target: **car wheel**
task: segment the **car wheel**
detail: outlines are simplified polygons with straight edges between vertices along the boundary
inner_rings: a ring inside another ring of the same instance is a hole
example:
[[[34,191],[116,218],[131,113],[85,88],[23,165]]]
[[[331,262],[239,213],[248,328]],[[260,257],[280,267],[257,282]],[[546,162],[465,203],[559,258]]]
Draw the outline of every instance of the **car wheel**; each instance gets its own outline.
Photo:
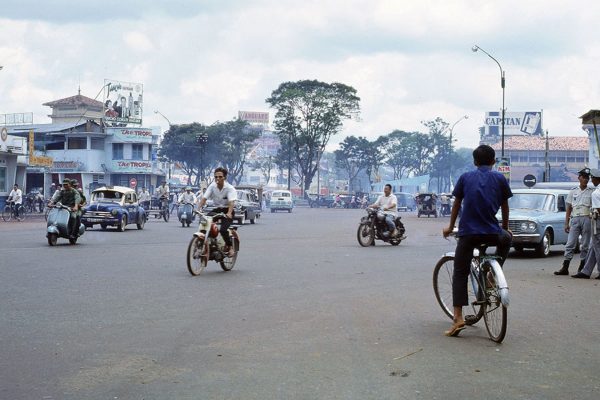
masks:
[[[270,209],[271,213],[275,213],[275,209],[271,209],[271,211]]]
[[[117,230],[121,232],[124,232],[127,224],[127,216],[125,215],[123,215],[121,221],[121,223],[117,225]]]
[[[535,251],[538,257],[547,257],[550,253],[550,246],[552,242],[552,238],[550,233],[549,231],[545,231],[541,241],[535,248]]]
[[[136,225],[138,230],[142,230],[144,227],[146,219],[145,216],[141,216],[139,217],[139,221]]]
[[[106,230],[107,229],[107,225],[103,223],[101,223],[100,226],[102,230]]]
[[[292,209],[290,209],[292,208],[288,209],[288,213],[292,213]]]
[[[256,216],[255,218],[251,218],[250,221],[251,224],[255,224],[256,220]]]
[[[244,212],[240,218],[238,218],[239,223],[240,225],[244,225],[246,218],[246,213]]]
[[[516,246],[513,246],[515,250],[516,251],[520,253],[522,253],[524,250],[523,246],[519,245],[514,245]]]

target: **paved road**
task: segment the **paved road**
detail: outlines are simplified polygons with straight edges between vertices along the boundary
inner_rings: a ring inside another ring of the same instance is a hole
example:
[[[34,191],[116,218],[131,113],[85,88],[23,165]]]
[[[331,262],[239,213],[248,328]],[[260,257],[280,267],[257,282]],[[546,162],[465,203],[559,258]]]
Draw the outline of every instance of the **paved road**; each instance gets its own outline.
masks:
[[[482,323],[463,332],[460,338],[447,338],[441,334],[450,324],[435,301],[430,280],[433,266],[440,255],[454,247],[438,235],[446,220],[405,215],[409,238],[399,246],[379,245],[370,249],[358,247],[355,234],[362,210],[297,209],[292,213],[265,214],[256,224],[241,227],[242,249],[235,270],[225,273],[213,262],[201,277],[190,277],[185,266],[185,251],[193,228],[181,228],[174,219],[168,223],[151,220],[143,231],[88,231],[77,246],[62,245],[52,248],[46,244],[43,221],[0,223],[0,399],[499,399],[597,399],[600,394],[600,282],[551,275],[561,263],[560,246],[546,260],[512,254],[505,268],[511,291],[508,335],[501,346],[489,341]]]

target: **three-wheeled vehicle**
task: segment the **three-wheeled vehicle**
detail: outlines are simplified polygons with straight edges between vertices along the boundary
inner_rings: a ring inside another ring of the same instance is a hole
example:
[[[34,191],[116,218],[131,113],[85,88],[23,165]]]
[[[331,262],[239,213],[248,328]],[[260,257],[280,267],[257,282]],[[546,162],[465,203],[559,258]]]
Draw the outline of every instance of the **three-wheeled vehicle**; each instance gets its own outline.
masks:
[[[420,193],[415,196],[415,200],[417,205],[418,218],[422,215],[433,216],[437,218],[439,212],[438,201],[438,197],[436,193]]]

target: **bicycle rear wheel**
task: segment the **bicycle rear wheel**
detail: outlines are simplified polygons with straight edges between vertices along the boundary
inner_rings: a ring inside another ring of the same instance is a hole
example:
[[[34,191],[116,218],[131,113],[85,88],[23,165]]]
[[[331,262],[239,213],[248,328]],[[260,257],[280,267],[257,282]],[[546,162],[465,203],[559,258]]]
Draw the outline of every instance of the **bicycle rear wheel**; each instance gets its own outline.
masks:
[[[3,210],[2,213],[2,218],[5,222],[9,222],[11,220],[12,216],[12,210],[11,206],[7,205],[6,205]]]
[[[507,327],[507,308],[502,304],[497,283],[496,275],[491,267],[486,274],[486,286],[485,293],[486,301],[483,307],[484,311],[484,320],[489,337],[493,342],[501,343],[506,335]]]
[[[21,205],[18,209],[18,216],[14,217],[19,221],[23,221],[25,218],[27,214],[26,208],[22,206]]]
[[[439,260],[434,269],[433,278],[433,286],[435,295],[438,303],[444,312],[450,319],[454,319],[452,295],[452,288],[454,265],[454,257],[450,256],[444,256]],[[479,321],[483,315],[483,307],[474,303],[478,300],[473,288],[478,286],[473,284],[471,275],[469,275],[468,290],[468,296],[469,304],[468,309],[464,310],[465,322],[467,325],[471,325]]]

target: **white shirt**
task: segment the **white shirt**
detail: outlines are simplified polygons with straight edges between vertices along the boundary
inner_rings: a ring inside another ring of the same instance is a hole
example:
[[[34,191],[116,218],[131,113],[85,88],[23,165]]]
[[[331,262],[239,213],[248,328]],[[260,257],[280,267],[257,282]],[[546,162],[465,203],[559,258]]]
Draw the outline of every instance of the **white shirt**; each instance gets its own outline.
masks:
[[[572,211],[572,215],[589,215],[589,209],[592,204],[592,194],[595,190],[591,188],[587,187],[583,190],[578,186],[572,189],[567,196],[566,203],[571,205],[573,209]]]
[[[161,185],[156,188],[155,193],[158,196],[156,197],[166,196],[164,195],[168,196],[170,191],[169,187],[170,186],[166,185],[164,187]]]
[[[192,192],[189,193],[185,192],[180,195],[179,194],[178,202],[181,203],[189,203],[193,204],[197,202],[196,197]]]
[[[13,189],[9,194],[9,196],[15,204],[22,204],[22,191],[19,189]]]
[[[141,202],[152,200],[151,199],[150,193],[146,190],[142,190],[139,194],[138,201]]]
[[[219,189],[216,182],[212,182],[208,187],[206,191],[202,197],[208,200],[213,200],[214,206],[219,207],[227,207],[229,201],[233,201],[237,199],[237,192],[231,184],[224,182],[223,189]]]
[[[596,209],[600,208],[600,186],[598,186],[592,193],[592,206],[595,210]]]
[[[390,210],[384,211],[389,214],[396,215],[397,207],[397,199],[395,195],[394,194],[390,194],[389,196],[382,195],[378,197],[377,201],[374,203],[379,206],[381,210],[387,209],[390,208]]]

